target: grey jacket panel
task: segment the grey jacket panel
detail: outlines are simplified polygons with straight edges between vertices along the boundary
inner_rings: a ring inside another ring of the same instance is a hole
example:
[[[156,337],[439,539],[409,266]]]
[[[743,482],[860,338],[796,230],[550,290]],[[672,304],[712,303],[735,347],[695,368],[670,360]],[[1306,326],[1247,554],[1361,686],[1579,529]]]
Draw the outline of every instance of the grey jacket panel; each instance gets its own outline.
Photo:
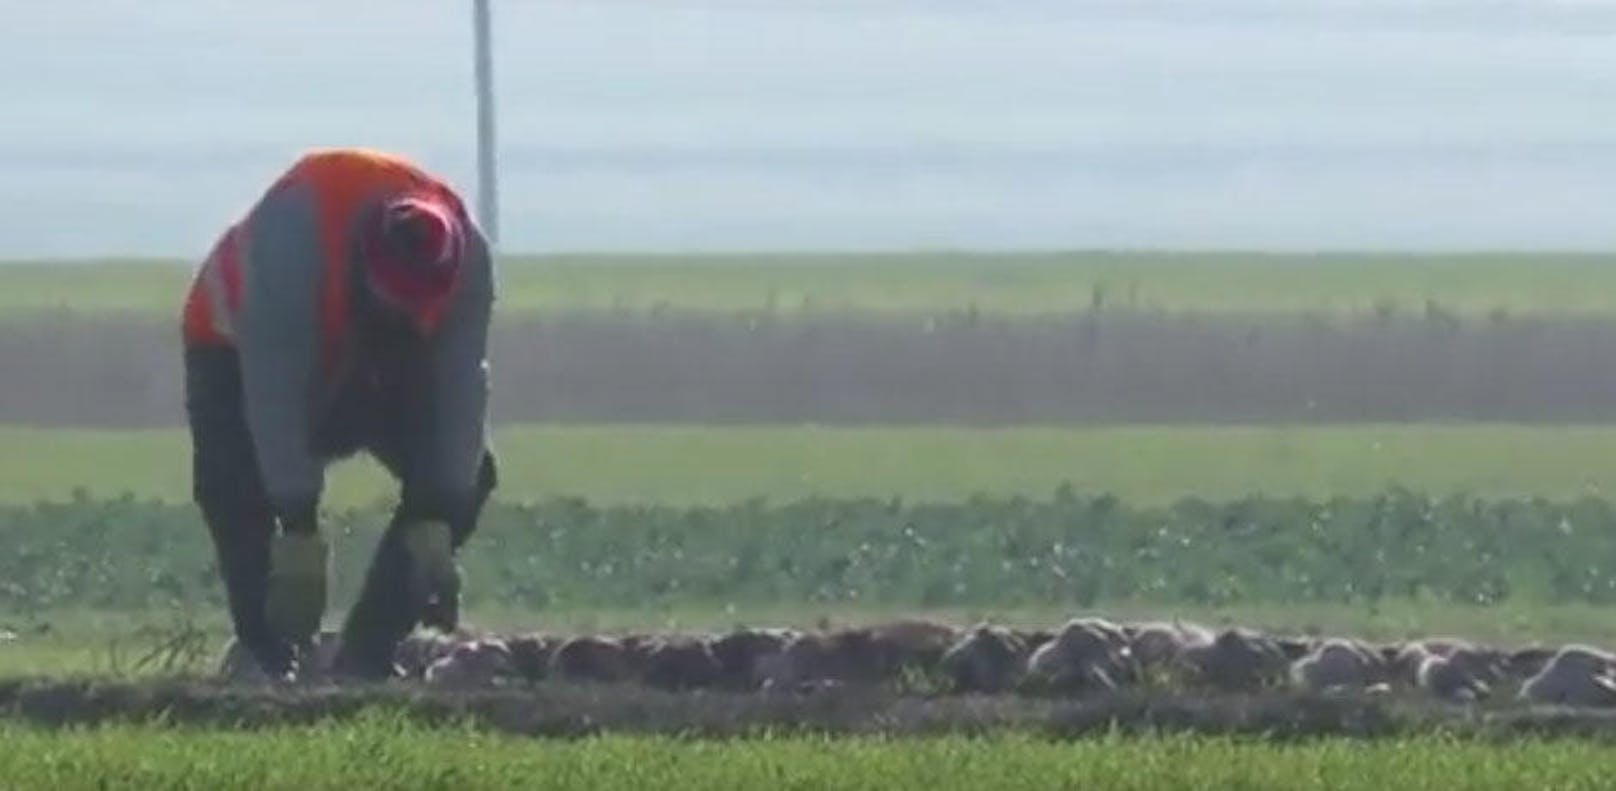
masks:
[[[324,269],[316,200],[307,187],[292,185],[266,195],[243,222],[243,284],[240,309],[236,318],[236,344],[240,355],[245,414],[263,481],[277,515],[284,517],[318,501],[324,484],[323,464],[312,454],[310,411],[320,345],[320,303]]]
[[[488,405],[490,389],[487,344],[495,290],[493,262],[484,234],[473,224],[468,224],[463,276],[442,323],[429,344],[428,377],[430,426],[414,435],[422,445],[409,454],[413,469],[408,479],[425,487],[430,501],[448,506],[461,503],[473,495],[479,466],[488,444]]]

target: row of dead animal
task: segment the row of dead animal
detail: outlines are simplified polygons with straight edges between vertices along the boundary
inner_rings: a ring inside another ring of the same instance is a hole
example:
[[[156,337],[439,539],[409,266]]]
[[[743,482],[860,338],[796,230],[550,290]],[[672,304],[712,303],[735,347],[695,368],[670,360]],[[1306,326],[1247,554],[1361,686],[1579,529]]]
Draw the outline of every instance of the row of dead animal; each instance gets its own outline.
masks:
[[[691,635],[565,636],[546,634],[416,633],[400,646],[397,660],[403,675],[437,686],[468,688],[545,680],[643,684],[665,689],[802,690],[824,685],[882,684],[900,681],[952,693],[1010,693],[1072,696],[1135,687],[1246,692],[1287,687],[1323,693],[1392,694],[1400,691],[1454,703],[1518,698],[1532,703],[1616,707],[1616,656],[1588,646],[1532,647],[1504,650],[1453,638],[1379,644],[1354,639],[1281,636],[1243,628],[1211,629],[1182,621],[1130,623],[1084,616],[1051,631],[983,624],[963,629],[927,620],[908,620],[831,630],[737,629],[723,634]],[[224,673],[245,675],[244,654],[227,652]],[[334,652],[335,634],[322,634],[318,654],[328,657]]]
[[[1347,638],[1286,637],[1236,627],[1217,631],[1184,622],[1120,624],[1098,618],[1078,618],[1051,634],[984,626],[974,628],[946,652],[940,664],[957,689],[972,691],[1026,691],[1067,694],[1118,689],[1131,685],[1238,692],[1283,688],[1338,694],[1414,694],[1452,703],[1517,698],[1531,703],[1584,706],[1616,706],[1616,655],[1583,645],[1504,650],[1457,639],[1430,639],[1382,644]]]

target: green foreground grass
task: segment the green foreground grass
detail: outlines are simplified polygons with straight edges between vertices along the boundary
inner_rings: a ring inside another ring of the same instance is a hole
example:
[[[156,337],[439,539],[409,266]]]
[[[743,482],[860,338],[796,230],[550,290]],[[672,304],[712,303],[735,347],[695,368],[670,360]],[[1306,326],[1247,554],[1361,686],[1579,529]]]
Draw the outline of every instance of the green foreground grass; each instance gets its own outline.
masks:
[[[604,736],[570,741],[540,741],[464,730],[416,728],[380,715],[308,728],[277,728],[251,732],[217,732],[125,725],[53,732],[12,725],[1,729],[0,774],[12,788],[365,788],[394,787],[469,788],[688,789],[919,789],[1130,788],[1249,789],[1606,788],[1616,765],[1616,753],[1593,742],[1487,744],[1434,737],[1371,743],[1340,741],[1282,744],[1205,737],[1105,738],[1069,743],[1011,735],[982,738],[792,738],[704,741],[659,737]]]
[[[499,308],[504,315],[599,310],[647,311],[652,310],[926,313],[975,308],[992,313],[1023,315],[1087,309],[1098,299],[1109,305],[1216,312],[1368,311],[1382,304],[1418,312],[1430,299],[1453,311],[1478,315],[1501,308],[1516,313],[1616,315],[1616,254],[1499,254],[1451,255],[1376,254],[1136,253],[1071,252],[984,254],[839,254],[623,255],[508,257],[502,263],[503,288]],[[89,313],[122,312],[176,314],[192,263],[171,261],[25,262],[0,263],[0,317],[20,311],[69,309]]]
[[[1376,493],[1393,484],[1437,495],[1462,492],[1483,496],[1538,496],[1559,499],[1616,492],[1616,426],[1409,425],[1217,427],[1187,426],[980,429],[651,426],[506,426],[495,437],[504,468],[500,498],[513,501],[575,495],[594,502],[693,505],[736,502],[756,497],[784,501],[810,495],[901,497],[911,500],[960,501],[974,493],[1047,495],[1065,481],[1085,492],[1108,492],[1138,504],[1162,504],[1187,495],[1226,498],[1257,494],[1323,497]],[[125,492],[178,503],[190,499],[189,443],[184,430],[105,431],[2,428],[0,432],[0,502],[66,498],[77,488],[112,497]],[[328,502],[335,507],[370,503],[393,494],[391,485],[377,466],[362,457],[334,466],[328,482]]]

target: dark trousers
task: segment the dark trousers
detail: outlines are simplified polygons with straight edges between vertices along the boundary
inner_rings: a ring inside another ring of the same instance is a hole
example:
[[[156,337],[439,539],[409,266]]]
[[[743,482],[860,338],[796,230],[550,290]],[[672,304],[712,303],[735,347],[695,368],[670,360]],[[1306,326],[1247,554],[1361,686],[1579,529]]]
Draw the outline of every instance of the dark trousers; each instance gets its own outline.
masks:
[[[185,352],[186,404],[193,449],[193,493],[214,544],[235,634],[239,642],[270,672],[279,674],[290,668],[294,651],[270,628],[264,611],[269,567],[269,549],[277,524],[255,457],[253,441],[245,418],[238,356],[232,348],[186,348]],[[416,424],[397,399],[378,399],[367,406],[364,392],[351,395],[327,424],[330,436],[318,437],[320,454],[327,462],[364,449],[398,477],[405,491],[373,558],[362,589],[343,626],[339,669],[358,676],[376,677],[390,674],[396,644],[422,621],[424,613],[412,611],[409,587],[410,564],[401,536],[401,525],[422,517],[447,518],[457,552],[475,530],[482,509],[498,481],[493,451],[484,453],[473,498],[450,513],[418,513],[420,501],[402,480],[404,439]],[[458,618],[458,603],[450,602],[447,611],[436,614],[434,625],[452,629]]]

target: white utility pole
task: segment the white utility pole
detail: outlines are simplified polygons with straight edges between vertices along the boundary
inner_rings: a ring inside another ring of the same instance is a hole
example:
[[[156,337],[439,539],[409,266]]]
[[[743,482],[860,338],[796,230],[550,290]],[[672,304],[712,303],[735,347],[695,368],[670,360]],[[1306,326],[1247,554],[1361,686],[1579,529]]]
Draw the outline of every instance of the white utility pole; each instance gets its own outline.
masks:
[[[478,207],[479,221],[488,236],[491,245],[497,245],[499,237],[495,147],[496,141],[492,67],[489,0],[473,0],[475,52],[475,75],[477,99]]]

